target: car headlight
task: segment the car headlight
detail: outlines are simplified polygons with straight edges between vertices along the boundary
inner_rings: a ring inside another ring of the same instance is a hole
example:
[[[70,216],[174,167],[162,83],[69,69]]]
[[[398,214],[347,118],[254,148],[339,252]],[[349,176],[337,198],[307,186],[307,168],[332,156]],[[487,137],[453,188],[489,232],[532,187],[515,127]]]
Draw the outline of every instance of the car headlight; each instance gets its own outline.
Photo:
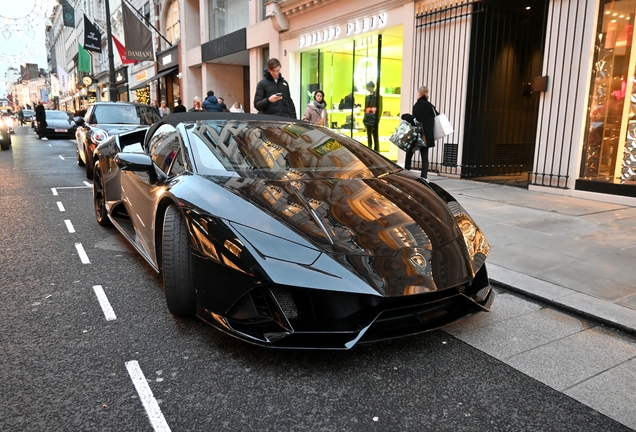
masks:
[[[488,243],[483,233],[468,215],[463,213],[456,216],[455,217],[457,223],[462,233],[471,260],[473,260],[478,253],[484,254],[484,258],[488,256],[490,248]]]
[[[90,138],[92,142],[96,145],[98,145],[102,142],[107,139],[109,135],[105,130],[99,129],[93,129]]]

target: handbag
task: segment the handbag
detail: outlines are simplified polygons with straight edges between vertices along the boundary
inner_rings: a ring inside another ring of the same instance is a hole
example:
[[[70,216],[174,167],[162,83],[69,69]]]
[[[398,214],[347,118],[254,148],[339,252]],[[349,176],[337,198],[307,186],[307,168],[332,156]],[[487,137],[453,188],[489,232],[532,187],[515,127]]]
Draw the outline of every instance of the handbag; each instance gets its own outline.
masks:
[[[443,138],[448,135],[454,132],[452,125],[444,113],[440,113],[434,117],[434,139],[437,140]],[[434,114],[437,111],[433,108]]]
[[[402,120],[393,134],[389,137],[389,141],[404,151],[408,151],[415,147],[426,147],[425,143],[421,138],[421,126],[415,119],[416,126],[405,120]]]
[[[368,112],[364,114],[363,120],[363,124],[366,126],[376,126],[377,122],[377,118],[375,113],[371,112]]]

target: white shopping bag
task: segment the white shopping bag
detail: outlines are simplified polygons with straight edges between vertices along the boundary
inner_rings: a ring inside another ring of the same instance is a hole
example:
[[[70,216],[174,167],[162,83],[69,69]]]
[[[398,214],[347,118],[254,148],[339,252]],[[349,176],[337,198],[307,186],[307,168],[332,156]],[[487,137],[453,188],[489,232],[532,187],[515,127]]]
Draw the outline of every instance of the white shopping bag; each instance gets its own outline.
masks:
[[[448,135],[454,132],[453,126],[448,119],[445,114],[441,113],[434,118],[434,139],[437,140],[443,138]]]

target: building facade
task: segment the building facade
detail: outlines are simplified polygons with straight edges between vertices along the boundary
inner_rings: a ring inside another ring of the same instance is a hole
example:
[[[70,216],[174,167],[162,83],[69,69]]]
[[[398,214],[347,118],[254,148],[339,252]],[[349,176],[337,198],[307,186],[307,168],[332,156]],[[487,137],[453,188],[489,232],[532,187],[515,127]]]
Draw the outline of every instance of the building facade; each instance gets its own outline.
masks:
[[[374,82],[381,103],[379,130],[381,154],[401,164],[405,154],[387,141],[402,113],[411,112],[418,86],[429,86],[431,102],[452,121],[455,132],[441,140],[429,152],[430,170],[441,174],[500,181],[508,179],[549,192],[631,203],[636,196],[636,125],[631,101],[636,63],[633,24],[636,12],[635,0],[527,0],[521,3],[501,0],[325,0],[308,2],[304,0],[131,0],[131,4],[152,29],[156,61],[123,66],[115,54],[117,96],[121,100],[166,100],[173,107],[179,98],[189,108],[194,97],[204,98],[210,89],[228,105],[241,102],[246,112],[253,112],[253,95],[269,57],[280,59],[299,118],[318,87],[325,92],[329,126],[366,144],[367,138],[362,122],[367,83]],[[51,37],[57,64],[63,64],[70,75],[77,69],[72,47],[82,37],[79,23],[72,37],[64,28]],[[124,40],[120,5],[110,14],[114,36]],[[101,22],[98,0],[83,0],[79,4],[85,6],[99,26]],[[111,85],[106,75],[96,77],[95,97],[108,98],[105,85]],[[96,75],[103,74],[107,48],[104,31],[102,56],[93,58]]]

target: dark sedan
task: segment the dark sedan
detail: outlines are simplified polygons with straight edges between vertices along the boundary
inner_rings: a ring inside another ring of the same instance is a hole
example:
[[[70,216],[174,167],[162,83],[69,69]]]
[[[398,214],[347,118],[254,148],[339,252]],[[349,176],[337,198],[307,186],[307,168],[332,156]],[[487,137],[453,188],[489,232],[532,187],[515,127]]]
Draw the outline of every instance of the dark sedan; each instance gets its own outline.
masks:
[[[436,329],[472,313],[489,310],[495,294],[490,285],[485,263],[490,248],[485,236],[461,205],[441,187],[415,176],[353,139],[305,122],[260,115],[224,113],[186,113],[169,115],[148,129],[113,136],[98,146],[95,153],[94,208],[99,225],[113,224],[163,278],[168,309],[176,316],[196,315],[221,330],[246,341],[268,347],[347,349],[358,343],[378,341]]]
[[[46,122],[44,127],[36,126],[35,131],[39,138],[74,138],[77,130],[77,125],[74,121],[71,114],[65,111],[51,110],[45,110]]]
[[[86,171],[86,178],[93,179],[93,152],[98,144],[110,136],[135,129],[147,127],[160,119],[158,110],[149,105],[118,101],[116,102],[97,102],[89,106],[84,117],[76,117],[75,121],[79,126],[75,136],[77,147],[77,161],[79,166],[84,166]]]

